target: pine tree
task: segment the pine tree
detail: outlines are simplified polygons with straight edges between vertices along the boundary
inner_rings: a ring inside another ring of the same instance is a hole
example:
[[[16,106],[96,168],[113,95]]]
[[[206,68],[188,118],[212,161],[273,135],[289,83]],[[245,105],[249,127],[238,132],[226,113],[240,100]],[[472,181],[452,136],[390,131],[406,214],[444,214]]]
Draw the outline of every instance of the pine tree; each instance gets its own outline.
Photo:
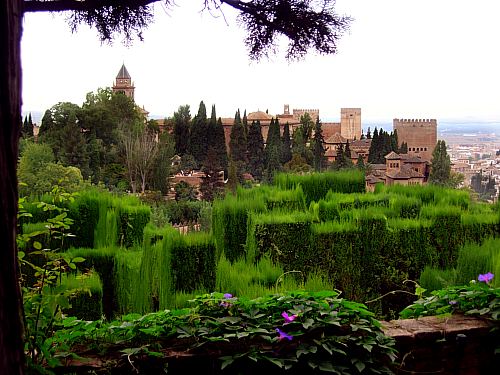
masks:
[[[206,111],[206,107],[203,101],[201,101],[199,107],[197,115],[193,119],[191,123],[191,128],[189,141],[189,145],[190,153],[195,159],[198,166],[201,166],[206,157],[208,149],[208,139],[207,135],[208,125],[208,121]]]
[[[429,182],[436,185],[447,186],[449,182],[451,173],[451,161],[446,149],[446,144],[444,140],[438,140],[437,144],[432,154],[431,165],[431,169],[429,178]]]
[[[282,156],[281,161],[283,165],[290,161],[292,157],[291,144],[290,131],[290,127],[288,121],[284,126],[283,134],[282,139]]]
[[[248,132],[248,170],[253,176],[256,180],[261,180],[263,176],[264,164],[264,143],[262,135],[261,125],[259,120],[252,122]]]
[[[368,127],[366,137],[368,139],[372,139],[372,136],[371,132],[370,127]]]
[[[325,167],[326,161],[325,155],[324,140],[321,123],[318,116],[318,118],[316,121],[314,132],[313,143],[313,165],[315,170],[319,172]]]

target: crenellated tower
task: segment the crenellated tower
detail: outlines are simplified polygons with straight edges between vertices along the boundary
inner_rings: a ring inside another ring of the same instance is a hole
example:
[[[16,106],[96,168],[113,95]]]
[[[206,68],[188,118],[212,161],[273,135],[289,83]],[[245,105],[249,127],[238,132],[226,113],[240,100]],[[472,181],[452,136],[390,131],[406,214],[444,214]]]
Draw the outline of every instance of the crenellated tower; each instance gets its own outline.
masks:
[[[341,136],[347,139],[352,140],[354,139],[359,140],[361,137],[362,128],[361,121],[361,108],[341,108]]]
[[[432,158],[432,154],[437,142],[437,123],[436,119],[393,119],[393,130],[397,131],[398,141],[398,146],[400,147],[402,143],[406,143],[408,147],[408,155],[419,156],[429,162]]]

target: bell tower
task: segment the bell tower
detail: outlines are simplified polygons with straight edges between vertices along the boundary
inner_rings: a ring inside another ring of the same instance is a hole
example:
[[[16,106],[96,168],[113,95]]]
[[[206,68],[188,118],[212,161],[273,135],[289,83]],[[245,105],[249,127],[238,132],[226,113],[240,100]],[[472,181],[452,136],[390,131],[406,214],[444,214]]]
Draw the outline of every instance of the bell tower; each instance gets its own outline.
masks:
[[[115,83],[112,88],[113,92],[121,92],[134,101],[134,92],[135,88],[131,80],[131,77],[123,63],[116,77]]]

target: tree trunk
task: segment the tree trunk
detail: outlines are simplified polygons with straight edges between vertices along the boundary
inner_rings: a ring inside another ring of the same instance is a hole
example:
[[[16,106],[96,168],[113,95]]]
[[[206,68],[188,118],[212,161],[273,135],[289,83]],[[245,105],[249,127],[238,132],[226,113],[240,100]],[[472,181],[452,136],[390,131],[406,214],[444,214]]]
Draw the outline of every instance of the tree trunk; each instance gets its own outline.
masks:
[[[18,280],[18,268],[16,242],[17,208],[18,196],[16,170],[18,151],[19,130],[21,122],[21,67],[20,48],[22,29],[22,0],[1,0],[0,5],[0,245],[0,374],[16,375],[24,373],[23,334],[21,295]]]

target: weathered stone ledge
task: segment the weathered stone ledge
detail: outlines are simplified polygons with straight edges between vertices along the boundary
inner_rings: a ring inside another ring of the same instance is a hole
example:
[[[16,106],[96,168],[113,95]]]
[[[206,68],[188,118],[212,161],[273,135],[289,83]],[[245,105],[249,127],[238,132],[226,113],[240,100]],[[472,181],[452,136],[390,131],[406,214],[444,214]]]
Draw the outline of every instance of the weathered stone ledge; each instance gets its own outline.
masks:
[[[490,374],[499,373],[500,365],[499,355],[495,355],[495,349],[500,347],[500,331],[493,331],[494,325],[487,320],[461,315],[454,315],[450,317],[425,317],[417,319],[398,320],[387,322],[382,322],[385,334],[392,337],[396,340],[396,346],[399,352],[398,359],[400,363],[395,370],[397,374],[471,374]]]

